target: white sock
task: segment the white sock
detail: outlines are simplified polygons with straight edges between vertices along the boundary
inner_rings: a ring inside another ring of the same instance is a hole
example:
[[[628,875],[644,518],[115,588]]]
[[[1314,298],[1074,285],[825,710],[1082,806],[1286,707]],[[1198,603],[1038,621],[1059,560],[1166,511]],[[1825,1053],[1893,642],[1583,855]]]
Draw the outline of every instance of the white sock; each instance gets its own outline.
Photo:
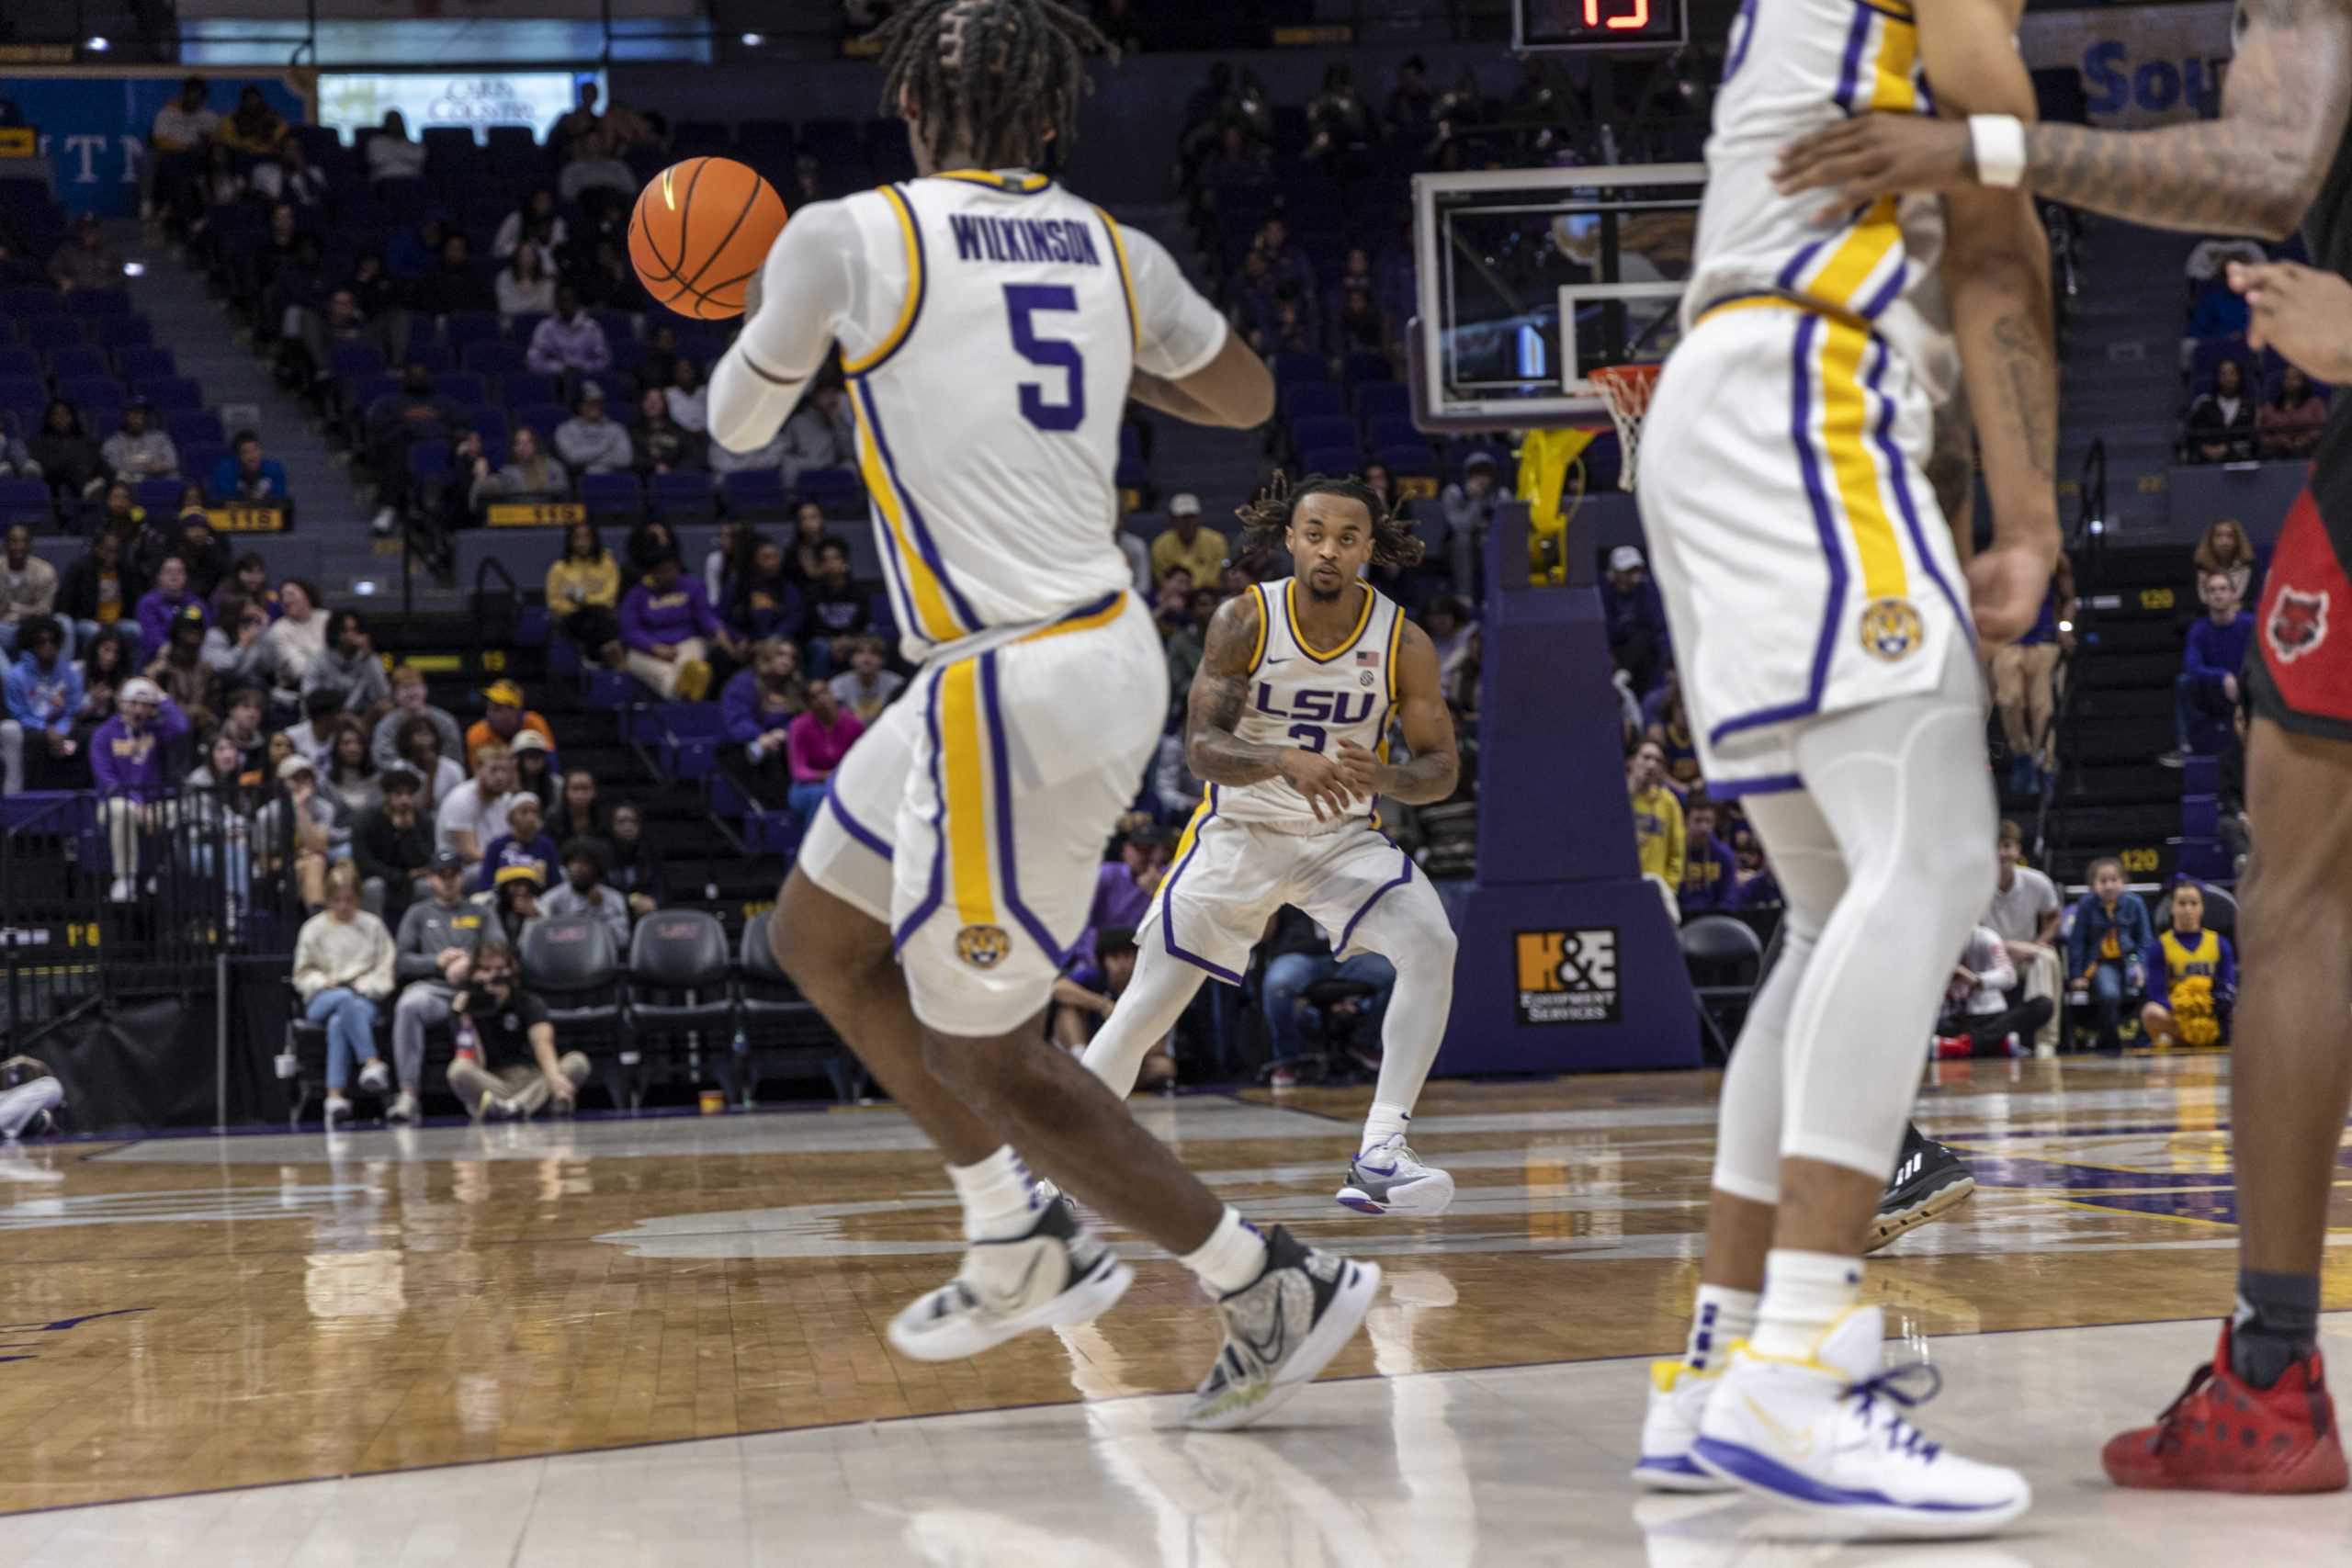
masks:
[[[1759,1355],[1799,1360],[1810,1357],[1817,1342],[1842,1314],[1860,1302],[1862,1269],[1860,1259],[1815,1252],[1775,1248],[1768,1254],[1765,1283],[1750,1347]]]
[[[1684,1358],[1685,1364],[1699,1371],[1721,1362],[1734,1340],[1751,1337],[1755,1328],[1760,1298],[1758,1292],[1704,1283],[1698,1288]]]
[[[1262,1235],[1228,1204],[1217,1226],[1199,1247],[1178,1260],[1193,1271],[1220,1297],[1246,1288],[1257,1280],[1265,1269],[1268,1250]]]
[[[1364,1125],[1360,1152],[1371,1151],[1391,1137],[1406,1134],[1411,1118],[1408,1108],[1376,1100],[1372,1105]]]
[[[969,1242],[1016,1237],[1026,1233],[1035,1222],[1036,1204],[1031,1175],[1012,1147],[1006,1145],[969,1167],[945,1167],[963,1205],[965,1237]]]

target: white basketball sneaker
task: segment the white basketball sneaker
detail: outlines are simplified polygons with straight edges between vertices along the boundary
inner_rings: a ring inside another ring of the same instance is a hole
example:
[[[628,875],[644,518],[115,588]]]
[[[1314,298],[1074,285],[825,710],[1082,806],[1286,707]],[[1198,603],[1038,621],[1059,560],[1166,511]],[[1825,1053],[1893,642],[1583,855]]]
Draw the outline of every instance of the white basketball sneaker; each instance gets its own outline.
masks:
[[[1722,1362],[1704,1371],[1679,1359],[1651,1362],[1651,1383],[1640,1442],[1640,1454],[1632,1477],[1640,1484],[1652,1490],[1685,1493],[1714,1493],[1731,1490],[1727,1483],[1700,1467],[1690,1458],[1709,1400],[1722,1381]]]
[[[1347,1180],[1335,1196],[1338,1203],[1364,1213],[1431,1217],[1443,1213],[1454,1196],[1454,1181],[1448,1173],[1423,1165],[1400,1133],[1360,1152],[1351,1162]]]
[[[899,1312],[888,1329],[888,1338],[899,1352],[928,1362],[971,1357],[1031,1329],[1084,1324],[1114,1306],[1133,1281],[1133,1270],[1077,1219],[1068,1201],[1044,1201],[1036,1223],[1022,1237],[972,1243],[956,1277]]]
[[[1853,1534],[1958,1539],[1985,1535],[2020,1516],[2032,1501],[2030,1486],[2018,1472],[1952,1455],[1909,1426],[1903,1412],[1932,1396],[1940,1385],[1940,1373],[1924,1362],[1883,1370],[1882,1311],[1874,1306],[1849,1309],[1802,1360],[1759,1356],[1747,1344],[1736,1348],[1705,1409],[1690,1456],[1698,1466],[1750,1493],[1809,1513],[1851,1520]],[[1918,1393],[1904,1385],[1925,1383]]]

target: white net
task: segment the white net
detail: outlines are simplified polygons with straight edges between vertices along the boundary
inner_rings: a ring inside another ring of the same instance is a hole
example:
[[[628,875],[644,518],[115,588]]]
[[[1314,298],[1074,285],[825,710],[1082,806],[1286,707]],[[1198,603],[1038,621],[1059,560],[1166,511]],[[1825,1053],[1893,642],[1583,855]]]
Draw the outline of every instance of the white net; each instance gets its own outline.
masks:
[[[1636,483],[1638,442],[1642,426],[1661,367],[1653,363],[1599,367],[1589,372],[1589,378],[1604,401],[1621,441],[1622,460],[1619,482],[1622,489],[1633,491]]]

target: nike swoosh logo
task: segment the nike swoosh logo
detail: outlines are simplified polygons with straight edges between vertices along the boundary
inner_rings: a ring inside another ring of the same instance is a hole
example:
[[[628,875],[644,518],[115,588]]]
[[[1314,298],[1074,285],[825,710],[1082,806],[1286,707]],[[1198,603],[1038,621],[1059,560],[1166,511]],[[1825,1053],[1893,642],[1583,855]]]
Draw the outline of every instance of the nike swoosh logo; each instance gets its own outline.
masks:
[[[1237,1334],[1236,1337],[1247,1344],[1262,1364],[1271,1367],[1279,1362],[1286,1348],[1286,1330],[1283,1319],[1277,1314],[1271,1341],[1261,1341],[1249,1338],[1246,1335]]]
[[[1797,1458],[1810,1457],[1815,1445],[1814,1434],[1808,1427],[1801,1440],[1766,1413],[1751,1396],[1743,1394],[1743,1399],[1755,1418],[1770,1432],[1788,1453]]]
[[[1275,659],[1270,659],[1263,660],[1263,666],[1270,668],[1276,665],[1290,662],[1288,657]]]
[[[1384,1168],[1359,1164],[1356,1168],[1360,1173],[1384,1178],[1392,1177],[1396,1174],[1397,1167],[1393,1166]]]

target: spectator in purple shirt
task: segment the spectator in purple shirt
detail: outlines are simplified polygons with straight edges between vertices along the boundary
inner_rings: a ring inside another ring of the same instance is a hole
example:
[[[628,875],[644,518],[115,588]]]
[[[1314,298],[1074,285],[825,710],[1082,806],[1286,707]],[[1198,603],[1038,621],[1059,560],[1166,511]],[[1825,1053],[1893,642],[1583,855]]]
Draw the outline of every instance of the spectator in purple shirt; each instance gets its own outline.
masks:
[[[161,650],[168,646],[172,622],[192,605],[201,625],[209,621],[209,608],[190,589],[186,563],[179,556],[165,557],[155,573],[154,586],[137,602],[136,612],[144,648]]]
[[[707,693],[712,677],[709,656],[713,644],[740,660],[742,647],[717,618],[701,581],[683,574],[673,549],[650,564],[621,601],[619,619],[627,669],[664,698],[697,702]]]
[[[2189,627],[2182,671],[2176,682],[2177,750],[2158,759],[2165,766],[2178,767],[2186,755],[2214,755],[2225,750],[2235,736],[2232,718],[2240,696],[2239,675],[2254,634],[2254,617],[2242,610],[2236,586],[2229,573],[2214,570],[2200,578],[2200,594],[2209,615]]]
[[[1679,890],[1679,905],[1684,917],[1722,908],[1736,880],[1736,864],[1730,848],[1716,836],[1716,807],[1705,798],[1694,798],[1686,805],[1684,874]]]
[[[789,724],[806,710],[805,686],[795,645],[782,638],[771,637],[753,644],[751,665],[729,679],[722,694],[722,723],[729,741],[742,748],[747,786],[755,797],[770,803],[787,798],[791,782],[787,770]]]
[[[787,803],[805,828],[824,799],[831,775],[865,728],[861,721],[841,705],[827,682],[812,679],[803,690],[808,709],[791,722],[787,731],[787,750],[792,780]]]
[[[1159,824],[1146,820],[1132,824],[1121,837],[1119,858],[1101,865],[1086,923],[1072,949],[1080,955],[1093,951],[1097,934],[1116,928],[1141,927],[1151,900],[1165,875],[1170,858],[1168,836]]]
[[[555,313],[542,321],[535,329],[526,354],[527,367],[535,373],[552,376],[605,371],[612,365],[611,346],[601,326],[582,310],[577,291],[567,283],[557,290]]]
[[[94,785],[102,797],[100,807],[108,835],[114,874],[108,896],[116,903],[134,899],[141,832],[157,826],[164,797],[177,772],[172,751],[192,728],[183,712],[149,679],[133,676],[120,687],[115,716],[99,725],[90,739],[89,754]]]

